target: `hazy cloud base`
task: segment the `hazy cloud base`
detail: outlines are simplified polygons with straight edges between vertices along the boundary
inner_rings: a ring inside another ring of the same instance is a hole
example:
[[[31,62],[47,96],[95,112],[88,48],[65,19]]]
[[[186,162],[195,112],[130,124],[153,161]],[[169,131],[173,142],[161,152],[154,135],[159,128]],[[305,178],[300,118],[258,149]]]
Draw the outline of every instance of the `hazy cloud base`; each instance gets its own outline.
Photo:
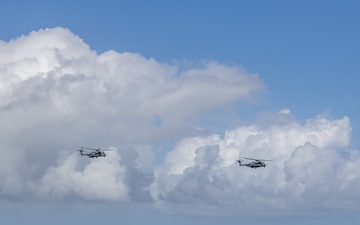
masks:
[[[266,115],[267,124],[244,125],[220,135],[214,134],[191,135],[195,128],[194,122],[239,101],[253,102],[264,89],[263,82],[258,76],[246,73],[240,66],[229,66],[212,60],[188,67],[177,64],[164,64],[152,59],[147,59],[136,53],[118,53],[112,50],[98,55],[80,38],[63,27],[36,31],[8,42],[0,42],[0,142],[0,199],[21,201],[28,198],[38,198],[44,201],[58,199],[64,200],[79,199],[87,201],[140,202],[165,209],[191,213],[205,213],[215,209],[220,213],[237,213],[256,209],[265,212],[273,211],[286,214],[297,213],[359,211],[360,159],[358,151],[350,149],[351,129],[349,118],[329,119],[321,115],[302,124],[296,121],[290,111],[286,110]],[[96,159],[81,158],[75,150],[85,143],[91,146],[111,147],[113,151],[106,158]],[[235,160],[240,156],[273,159],[266,168],[252,169],[236,165]],[[169,151],[164,159],[159,159],[152,144],[166,140],[176,140],[177,144]]]

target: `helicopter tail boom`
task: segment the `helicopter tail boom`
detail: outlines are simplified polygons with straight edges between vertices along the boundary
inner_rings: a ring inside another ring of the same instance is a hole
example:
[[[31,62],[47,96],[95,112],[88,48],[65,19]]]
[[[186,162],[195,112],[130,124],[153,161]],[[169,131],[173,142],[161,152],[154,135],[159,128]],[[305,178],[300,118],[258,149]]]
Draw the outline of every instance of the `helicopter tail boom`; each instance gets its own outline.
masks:
[[[240,159],[236,161],[239,163],[239,166],[244,166],[242,163],[242,161]]]

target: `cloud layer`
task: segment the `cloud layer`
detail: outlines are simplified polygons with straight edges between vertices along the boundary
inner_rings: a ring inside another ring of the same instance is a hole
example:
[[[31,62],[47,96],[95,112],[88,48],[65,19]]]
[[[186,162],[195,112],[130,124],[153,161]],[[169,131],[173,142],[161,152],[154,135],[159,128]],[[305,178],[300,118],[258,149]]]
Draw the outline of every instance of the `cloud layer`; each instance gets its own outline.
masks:
[[[275,211],[286,213],[305,212],[311,213],[313,209],[320,210],[331,210],[339,208],[344,210],[359,209],[358,201],[360,196],[356,190],[359,185],[359,173],[356,168],[360,163],[359,152],[347,150],[350,142],[351,129],[348,117],[336,120],[328,120],[322,116],[318,116],[302,125],[294,121],[283,124],[274,124],[270,126],[263,127],[256,125],[244,126],[226,132],[223,138],[216,135],[188,138],[179,143],[174,150],[168,154],[163,164],[156,169],[154,182],[152,188],[153,197],[166,205],[169,203],[191,205],[214,205],[226,208],[227,212],[252,211],[256,208],[262,212]],[[257,158],[274,159],[263,169],[252,169],[245,167],[240,168],[235,163],[235,159],[249,156]],[[281,112],[276,116],[280,119],[289,116]]]
[[[231,213],[248,212],[259,208],[265,212],[299,213],[316,211],[349,210],[359,211],[360,159],[359,152],[350,149],[351,127],[349,118],[331,119],[321,116],[307,120],[304,124],[297,122],[289,110],[264,114],[261,123],[241,126],[220,135],[210,134],[194,135],[196,121],[206,118],[222,109],[242,101],[251,102],[256,100],[258,95],[264,92],[264,84],[258,76],[245,72],[240,66],[228,65],[213,61],[207,61],[189,67],[178,63],[168,64],[158,62],[154,59],[147,59],[136,53],[119,53],[112,50],[98,55],[82,39],[66,29],[58,27],[36,31],[8,42],[0,42],[0,139],[0,200],[12,199],[19,201],[30,198],[48,199],[124,202],[142,202],[150,205],[189,212],[205,213],[214,208],[219,213]],[[91,160],[79,157],[75,149],[84,145],[110,147],[114,150],[105,158]],[[234,162],[239,156],[272,159],[266,167],[257,170],[244,167],[239,168]],[[175,140],[175,147],[168,149],[165,158],[160,157],[156,146]]]

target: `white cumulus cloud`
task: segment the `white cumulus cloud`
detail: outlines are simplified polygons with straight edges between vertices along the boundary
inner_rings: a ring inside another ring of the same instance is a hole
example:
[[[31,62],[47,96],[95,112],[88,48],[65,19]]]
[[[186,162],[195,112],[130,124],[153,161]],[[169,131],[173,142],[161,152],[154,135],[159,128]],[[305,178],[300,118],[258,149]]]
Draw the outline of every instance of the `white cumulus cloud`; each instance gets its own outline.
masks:
[[[109,154],[105,159],[97,160],[93,160],[88,164],[81,168],[80,159],[75,153],[69,156],[65,159],[58,162],[56,166],[52,166],[48,168],[44,175],[38,183],[32,186],[35,193],[42,198],[60,198],[77,196],[87,200],[125,201],[129,200],[128,191],[128,187],[125,183],[126,175],[126,167],[120,164],[120,155],[115,151]]]
[[[259,121],[217,134],[203,132],[196,121],[201,120],[210,121],[211,115],[241,101],[252,102],[264,91],[264,85],[259,76],[246,72],[238,65],[228,65],[214,61],[205,61],[190,67],[177,63],[161,63],[152,58],[146,58],[138,53],[121,53],[111,50],[98,55],[82,39],[64,27],[34,31],[8,42],[0,41],[0,171],[0,199],[15,200],[40,198],[43,202],[49,199],[124,202],[145,203],[183,212],[207,213],[211,212],[226,213],[250,212],[255,209],[265,212],[274,211],[281,213],[310,213],[314,210],[327,211],[359,210],[360,156],[358,151],[350,149],[351,127],[349,118],[330,119],[320,115],[300,124],[287,108],[277,113],[263,112]],[[90,159],[78,155],[76,150],[83,145],[90,147],[100,147],[115,146],[106,158]],[[272,159],[265,168],[255,169],[239,166],[234,162],[240,157]],[[159,147],[164,143],[167,154],[163,159],[159,152]]]
[[[214,61],[210,61],[186,68],[177,63],[169,64],[146,58],[137,53],[109,51],[98,55],[81,38],[65,28],[58,27],[38,30],[9,41],[0,41],[0,123],[2,127],[0,131],[0,152],[2,156],[0,168],[0,193],[3,198],[14,197],[21,198],[31,192],[41,197],[60,197],[73,195],[87,199],[152,201],[146,186],[153,182],[152,167],[146,160],[152,161],[153,156],[151,144],[188,136],[187,132],[193,128],[191,121],[200,118],[219,107],[228,105],[237,101],[251,101],[256,95],[264,90],[264,85],[258,76],[244,72],[241,67],[225,65]],[[73,153],[83,144],[92,147],[113,146],[120,151],[116,161],[97,161],[81,167],[82,163]],[[65,152],[63,156],[59,157],[59,152]],[[96,182],[101,177],[102,183]],[[98,192],[103,188],[103,194]]]
[[[360,208],[359,201],[360,195],[356,190],[360,184],[360,175],[357,168],[360,164],[360,158],[357,151],[349,150],[351,131],[350,121],[347,117],[336,120],[329,120],[322,116],[309,120],[303,125],[294,120],[285,124],[279,123],[264,126],[254,125],[242,126],[226,132],[223,138],[216,135],[188,138],[177,145],[173,151],[169,152],[163,164],[155,169],[155,180],[152,186],[152,194],[164,207],[191,212],[204,209],[195,206],[217,206],[216,211],[223,209],[223,213],[248,213],[256,209],[266,212],[273,211],[285,213],[310,213],[314,210],[330,210],[339,209],[344,210]],[[238,157],[251,157],[261,159],[272,159],[265,168],[253,169],[246,167],[239,167],[235,162]],[[284,115],[283,111],[278,113],[278,117],[288,116],[289,112]],[[177,208],[179,204],[185,205],[182,209]]]

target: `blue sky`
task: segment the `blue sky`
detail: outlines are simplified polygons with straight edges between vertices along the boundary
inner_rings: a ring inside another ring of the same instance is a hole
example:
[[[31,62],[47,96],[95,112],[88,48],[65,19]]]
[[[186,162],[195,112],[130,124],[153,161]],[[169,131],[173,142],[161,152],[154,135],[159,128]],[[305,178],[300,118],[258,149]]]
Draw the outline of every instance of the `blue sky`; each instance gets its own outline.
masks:
[[[358,222],[360,175],[356,168],[360,165],[359,149],[360,145],[359,91],[356,80],[359,74],[360,30],[360,2],[354,1],[228,1],[55,1],[4,1],[0,10],[0,52],[1,90],[0,120],[3,127],[0,147],[3,157],[0,176],[0,207],[7,224],[47,224],[56,220],[61,224],[97,224],[101,222],[108,224],[143,224],[145,219],[149,224],[218,224],[221,220],[231,225],[242,221],[252,224],[264,224],[270,221],[277,224],[331,224],[353,224]],[[236,167],[232,164],[240,155],[276,159],[267,169],[254,171]],[[91,160],[81,158],[72,152],[83,145],[110,147],[114,149],[105,160]]]

